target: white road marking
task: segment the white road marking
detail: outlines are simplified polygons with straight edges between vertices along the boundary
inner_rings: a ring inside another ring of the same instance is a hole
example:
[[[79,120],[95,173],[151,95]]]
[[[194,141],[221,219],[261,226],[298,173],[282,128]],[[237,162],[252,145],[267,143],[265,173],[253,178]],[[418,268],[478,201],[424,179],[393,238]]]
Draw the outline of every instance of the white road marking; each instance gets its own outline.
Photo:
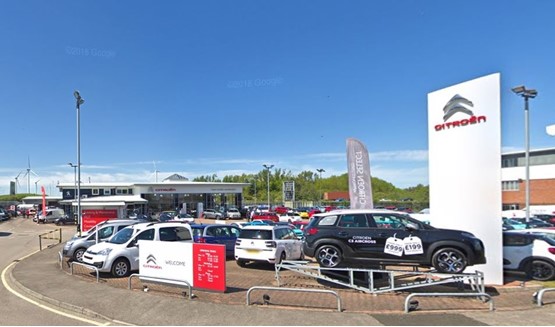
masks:
[[[28,298],[12,289],[8,284],[5,277],[6,273],[10,267],[17,263],[17,261],[14,261],[3,270],[1,275],[1,279],[4,286],[8,291],[24,300],[41,308],[47,310],[56,314],[61,315],[66,317],[84,322],[88,324],[99,326],[105,326],[109,324],[97,322],[89,319],[83,318],[70,314],[51,308],[29,298]],[[37,252],[37,251],[30,254],[19,259],[19,261],[24,259]]]

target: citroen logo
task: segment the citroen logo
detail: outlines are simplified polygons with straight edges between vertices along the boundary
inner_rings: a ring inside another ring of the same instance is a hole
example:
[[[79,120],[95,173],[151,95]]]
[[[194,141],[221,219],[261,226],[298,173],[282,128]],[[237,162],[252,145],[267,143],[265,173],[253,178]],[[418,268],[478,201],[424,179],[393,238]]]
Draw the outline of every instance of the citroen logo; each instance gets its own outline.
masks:
[[[444,107],[443,110],[444,113],[443,120],[446,121],[457,112],[465,113],[471,116],[475,114],[469,109],[474,107],[473,103],[467,99],[457,94],[451,98]]]
[[[151,263],[155,265],[156,265],[156,258],[151,254],[147,256],[147,264]]]

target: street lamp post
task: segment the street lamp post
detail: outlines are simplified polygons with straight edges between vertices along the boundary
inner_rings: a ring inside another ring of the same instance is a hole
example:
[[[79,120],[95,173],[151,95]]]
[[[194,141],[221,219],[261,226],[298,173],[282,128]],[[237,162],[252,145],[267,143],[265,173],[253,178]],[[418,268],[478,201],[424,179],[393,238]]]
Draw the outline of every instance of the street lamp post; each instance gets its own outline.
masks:
[[[326,172],[325,171],[324,169],[316,169],[316,170],[319,174],[320,184],[319,182],[320,186],[320,203],[322,202],[323,196],[321,184],[322,182],[322,172]]]
[[[75,90],[73,94],[76,99],[77,126],[77,205],[78,203],[77,210],[78,217],[77,230],[80,236],[81,235],[82,223],[81,205],[80,186],[80,180],[81,180],[80,176],[81,172],[80,168],[81,164],[80,157],[80,105],[84,104],[84,99],[80,95],[79,91]]]
[[[274,167],[274,165],[268,165],[264,164],[263,166],[267,171],[267,183],[268,201],[268,210],[270,210],[270,186],[269,181],[270,169]]]
[[[527,224],[530,219],[530,189],[529,166],[529,114],[529,106],[528,102],[529,98],[535,98],[537,95],[537,91],[534,89],[528,89],[524,86],[518,86],[511,89],[514,93],[523,97],[525,101],[525,106],[524,110],[525,114],[525,175],[525,197],[526,212],[525,214]]]

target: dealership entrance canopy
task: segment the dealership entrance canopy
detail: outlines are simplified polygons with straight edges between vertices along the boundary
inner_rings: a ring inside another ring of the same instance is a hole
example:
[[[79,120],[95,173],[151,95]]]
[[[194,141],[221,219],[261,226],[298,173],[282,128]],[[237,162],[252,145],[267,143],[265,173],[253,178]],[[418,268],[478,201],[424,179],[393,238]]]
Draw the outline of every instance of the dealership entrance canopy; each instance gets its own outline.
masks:
[[[246,183],[199,182],[181,181],[165,181],[156,183],[80,183],[81,205],[89,208],[100,209],[108,208],[121,210],[122,214],[121,218],[132,213],[153,214],[168,210],[185,210],[199,215],[205,208],[222,209],[233,207],[241,208],[243,187],[250,185]],[[62,200],[60,204],[69,212],[75,212],[76,206],[76,196],[77,192],[76,185],[72,183],[61,183],[57,185],[62,194]]]

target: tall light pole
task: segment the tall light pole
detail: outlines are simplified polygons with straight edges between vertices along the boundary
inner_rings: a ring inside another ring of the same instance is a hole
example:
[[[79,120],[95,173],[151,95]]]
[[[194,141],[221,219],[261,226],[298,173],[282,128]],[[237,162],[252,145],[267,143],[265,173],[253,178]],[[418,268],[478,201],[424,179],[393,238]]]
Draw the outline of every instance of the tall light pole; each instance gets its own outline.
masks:
[[[268,210],[270,210],[270,185],[269,181],[270,169],[274,167],[274,165],[268,165],[264,164],[263,166],[267,171],[267,183],[268,201]]]
[[[514,93],[523,97],[525,101],[525,106],[524,110],[525,114],[525,174],[525,191],[526,212],[525,214],[527,224],[530,219],[530,189],[529,166],[529,106],[528,102],[529,98],[535,98],[537,95],[537,91],[534,89],[526,89],[526,87],[521,85],[511,89]]]
[[[315,170],[319,173],[320,183],[320,194],[321,192],[320,197],[322,197],[318,200],[320,200],[320,204],[323,199],[323,195],[321,186],[322,182],[322,172],[326,172],[325,171],[324,169],[317,169]]]
[[[80,170],[81,163],[80,158],[80,105],[84,104],[84,99],[80,95],[79,91],[75,90],[73,94],[76,99],[77,124],[77,201],[78,205],[77,210],[78,217],[77,230],[80,236],[81,235],[82,223],[81,207],[80,184],[80,179],[81,181],[80,175],[81,171]]]
[[[77,197],[77,173],[76,168],[77,170],[77,165],[72,164],[74,163],[69,162],[68,165],[74,169],[74,201]]]

